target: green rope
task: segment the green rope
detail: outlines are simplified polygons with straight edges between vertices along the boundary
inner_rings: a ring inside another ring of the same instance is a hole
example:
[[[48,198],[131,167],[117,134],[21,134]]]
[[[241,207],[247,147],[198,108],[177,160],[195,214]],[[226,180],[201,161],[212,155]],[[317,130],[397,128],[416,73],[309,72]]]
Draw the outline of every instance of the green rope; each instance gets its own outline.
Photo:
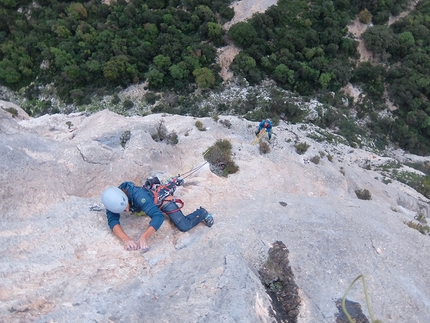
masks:
[[[346,297],[349,292],[356,281],[362,278],[363,285],[366,303],[367,308],[371,319],[371,323],[382,323],[382,321],[378,320],[375,321],[374,318],[373,313],[371,309],[368,295],[366,282],[364,276],[362,274],[355,278],[352,282],[348,287],[342,299],[342,309],[345,314],[347,317],[350,323],[355,323],[355,319],[354,321],[349,314],[346,309],[345,304]]]
[[[203,158],[206,154],[207,152],[208,154],[209,150],[213,147],[210,147],[202,154]]]

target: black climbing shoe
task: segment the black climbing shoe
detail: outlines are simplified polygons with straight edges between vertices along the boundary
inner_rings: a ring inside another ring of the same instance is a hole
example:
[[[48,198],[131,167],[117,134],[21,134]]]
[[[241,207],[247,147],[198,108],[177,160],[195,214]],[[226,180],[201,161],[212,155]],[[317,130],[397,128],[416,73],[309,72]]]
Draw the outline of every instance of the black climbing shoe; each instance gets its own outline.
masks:
[[[214,220],[211,214],[208,213],[204,220],[206,225],[206,226],[210,227],[214,224]]]

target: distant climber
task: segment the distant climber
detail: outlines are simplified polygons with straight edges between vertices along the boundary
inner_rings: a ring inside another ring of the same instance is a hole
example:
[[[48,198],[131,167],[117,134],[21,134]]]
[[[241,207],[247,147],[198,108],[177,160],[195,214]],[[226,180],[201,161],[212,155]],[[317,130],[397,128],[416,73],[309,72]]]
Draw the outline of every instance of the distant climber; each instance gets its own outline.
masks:
[[[104,190],[102,194],[102,201],[107,210],[106,213],[108,224],[115,236],[123,242],[125,249],[129,251],[138,250],[143,253],[149,249],[148,244],[149,237],[159,229],[164,221],[164,216],[162,212],[166,213],[172,222],[177,226],[180,231],[184,232],[189,230],[204,220],[206,226],[211,227],[214,223],[213,217],[205,209],[201,207],[187,216],[183,214],[178,203],[184,205],[181,200],[173,198],[173,194],[177,186],[183,185],[183,179],[179,180],[175,178],[164,185],[155,177],[146,181],[145,187],[137,186],[131,182],[124,182],[118,187],[110,187]],[[139,212],[143,211],[151,218],[148,228],[140,237],[137,242],[130,238],[123,230],[120,224],[120,213],[124,211]]]
[[[256,131],[255,132],[256,136],[258,136],[261,130],[264,128],[268,134],[269,141],[271,140],[272,134],[272,127],[273,125],[271,120],[269,119],[265,119],[261,121]]]

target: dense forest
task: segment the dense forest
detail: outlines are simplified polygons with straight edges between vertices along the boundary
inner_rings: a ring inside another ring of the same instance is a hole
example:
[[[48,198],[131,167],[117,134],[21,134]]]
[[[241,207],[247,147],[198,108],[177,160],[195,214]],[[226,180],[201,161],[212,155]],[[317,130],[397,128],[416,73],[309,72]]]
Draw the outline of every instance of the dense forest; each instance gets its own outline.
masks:
[[[220,67],[216,62],[216,49],[232,42],[241,49],[231,66],[236,78],[246,80],[248,84],[257,85],[266,80],[273,80],[278,87],[304,97],[315,97],[326,105],[314,122],[320,126],[337,129],[351,142],[364,133],[383,145],[389,139],[407,150],[421,155],[430,153],[430,0],[421,0],[410,14],[389,26],[387,22],[391,16],[396,16],[409,7],[409,0],[281,0],[265,12],[256,14],[247,21],[234,24],[226,34],[221,25],[233,18],[235,12],[229,7],[231,0],[118,0],[107,4],[96,1],[0,0],[0,84],[24,94],[28,101],[27,112],[33,115],[58,112],[49,100],[40,100],[40,87],[47,87],[63,101],[77,106],[91,103],[95,98],[114,93],[130,85],[147,81],[151,90],[191,96],[198,87],[204,91],[218,91],[224,87],[219,75]],[[281,92],[274,89],[270,103],[259,107],[257,114],[252,103],[236,108],[236,112],[254,119],[270,116],[276,121],[282,116],[293,122],[300,121],[302,111],[283,99]],[[346,27],[358,16],[361,22],[371,25],[363,35],[366,47],[374,54],[378,63],[359,62],[357,43]],[[346,100],[342,89],[348,82],[360,87],[366,96],[355,102],[351,98]],[[388,97],[397,108],[391,112],[385,104]],[[182,108],[178,112],[194,114]]]

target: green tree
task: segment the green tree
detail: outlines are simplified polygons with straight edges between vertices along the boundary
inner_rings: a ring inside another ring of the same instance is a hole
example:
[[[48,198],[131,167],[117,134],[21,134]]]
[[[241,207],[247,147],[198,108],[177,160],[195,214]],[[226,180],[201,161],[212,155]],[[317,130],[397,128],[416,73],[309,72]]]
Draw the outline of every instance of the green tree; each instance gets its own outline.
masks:
[[[152,66],[146,74],[145,72],[145,76],[148,81],[150,86],[153,87],[155,87],[162,84],[164,80],[164,73],[163,73],[159,71],[154,67]]]
[[[374,65],[367,61],[362,63],[354,70],[354,82],[358,82],[358,83],[363,89],[366,92],[374,99],[380,99],[383,95],[385,88],[384,86],[386,71],[383,65]]]
[[[424,130],[427,136],[430,136],[430,116],[428,117],[427,117],[424,121],[422,125],[422,127]]]
[[[219,11],[221,17],[229,21],[234,17],[234,9],[231,8],[227,6],[222,6]]]
[[[257,32],[253,26],[249,23],[244,22],[240,22],[230,27],[228,34],[233,40],[237,45],[244,48],[252,44],[252,43],[257,36]]]
[[[102,69],[102,65],[99,61],[91,59],[85,62],[85,67],[88,71],[93,73],[94,72],[100,72]]]
[[[72,34],[71,32],[66,26],[58,24],[53,26],[52,29],[59,37],[63,38],[67,38],[71,36]]]
[[[166,1],[164,0],[147,0],[146,3],[148,4],[149,8],[154,9],[161,9],[165,7],[166,3]]]
[[[330,73],[332,72],[328,73],[321,73],[319,77],[318,81],[323,89],[326,89],[331,81],[335,77],[334,73]]]
[[[248,73],[257,66],[255,59],[250,56],[244,52],[242,51],[235,57],[231,65],[231,67],[236,73],[241,74],[246,74]]]
[[[307,64],[304,62],[299,63],[300,67],[299,68],[299,75],[306,80],[312,81],[317,80],[319,76],[319,72],[316,70],[312,68]]]
[[[85,71],[75,64],[71,65],[69,65],[64,67],[64,74],[67,76],[68,80],[69,80],[77,84],[78,84],[83,81],[86,75],[85,76]]]
[[[12,84],[17,83],[22,80],[21,79],[21,73],[17,70],[17,66],[11,61],[5,58],[1,61],[0,62],[0,79],[4,79],[7,84]]]
[[[193,76],[194,75],[196,79],[196,82],[200,88],[209,88],[214,85],[215,81],[215,78],[211,70],[205,67],[197,69],[196,68],[193,72]]]
[[[213,40],[218,40],[221,38],[222,34],[222,29],[220,25],[216,23],[210,22],[209,21],[207,25],[208,29],[208,34],[210,39]]]
[[[65,67],[64,66],[76,64],[71,54],[63,50],[54,47],[50,47],[50,51],[54,56],[55,61],[54,62],[57,67],[61,68]]]
[[[389,47],[393,45],[395,38],[393,31],[389,27],[385,26],[380,26],[378,25],[367,29],[362,35],[365,42],[366,48],[374,53],[379,55],[382,60],[384,60],[387,58],[386,51]]]
[[[413,126],[415,128],[423,128],[427,127],[427,121],[429,117],[424,111],[420,110],[415,110],[407,113],[406,117],[406,121],[409,126]]]
[[[274,75],[275,80],[283,84],[290,83],[288,84],[293,84],[294,82],[294,71],[290,70],[285,64],[280,64],[275,68]]]
[[[194,13],[196,15],[203,21],[206,22],[213,21],[215,20],[215,16],[213,12],[208,6],[204,5],[200,5],[195,8]]]
[[[335,76],[333,83],[334,87],[333,90],[337,90],[341,87],[347,85],[350,81],[352,77],[352,73],[354,64],[354,62],[349,60],[345,61],[341,59],[337,58],[332,60],[331,60],[329,65],[328,66],[326,71],[328,72],[332,72]]]
[[[410,53],[413,49],[415,44],[415,40],[413,35],[411,32],[407,31],[402,33],[398,35],[397,40],[398,38],[398,46],[396,49],[396,54],[400,56],[404,56],[408,53]]]
[[[11,7],[11,8],[15,7],[17,3],[16,2],[15,0],[0,0],[0,3],[7,7]]]
[[[144,24],[145,36],[145,40],[151,42],[155,40],[158,36],[159,35],[159,31],[156,24],[150,23],[146,23]]]
[[[261,65],[262,67],[270,72],[273,72],[273,65],[271,59],[267,57],[262,57],[261,60]]]
[[[369,24],[372,20],[372,15],[368,10],[366,7],[364,10],[360,11],[359,15],[358,16],[361,23],[365,24]]]
[[[34,70],[33,61],[31,57],[24,46],[21,46],[11,41],[6,41],[0,45],[0,58],[2,58],[0,66],[0,78],[4,79],[8,84],[16,84],[22,81],[29,81],[34,74]]]
[[[154,57],[153,61],[156,66],[162,70],[168,70],[171,65],[171,61],[170,57],[166,56],[160,54]]]
[[[190,67],[187,69],[192,70],[196,69],[201,68],[201,65],[199,60],[198,57],[192,56],[188,56],[188,55],[183,57],[183,61]]]
[[[81,19],[86,19],[88,16],[87,10],[85,8],[81,3],[71,3],[68,9],[67,10],[69,16],[76,20]]]
[[[119,55],[121,56],[116,56],[112,57],[109,61],[104,64],[103,69],[103,73],[104,77],[110,81],[118,80],[122,77],[124,77],[127,71],[128,65],[128,57],[124,55]]]
[[[189,72],[187,68],[186,70],[186,65],[183,61],[182,63],[184,64],[178,63],[180,64],[173,64],[169,69],[170,75],[175,79],[182,79],[186,78],[189,74]]]

